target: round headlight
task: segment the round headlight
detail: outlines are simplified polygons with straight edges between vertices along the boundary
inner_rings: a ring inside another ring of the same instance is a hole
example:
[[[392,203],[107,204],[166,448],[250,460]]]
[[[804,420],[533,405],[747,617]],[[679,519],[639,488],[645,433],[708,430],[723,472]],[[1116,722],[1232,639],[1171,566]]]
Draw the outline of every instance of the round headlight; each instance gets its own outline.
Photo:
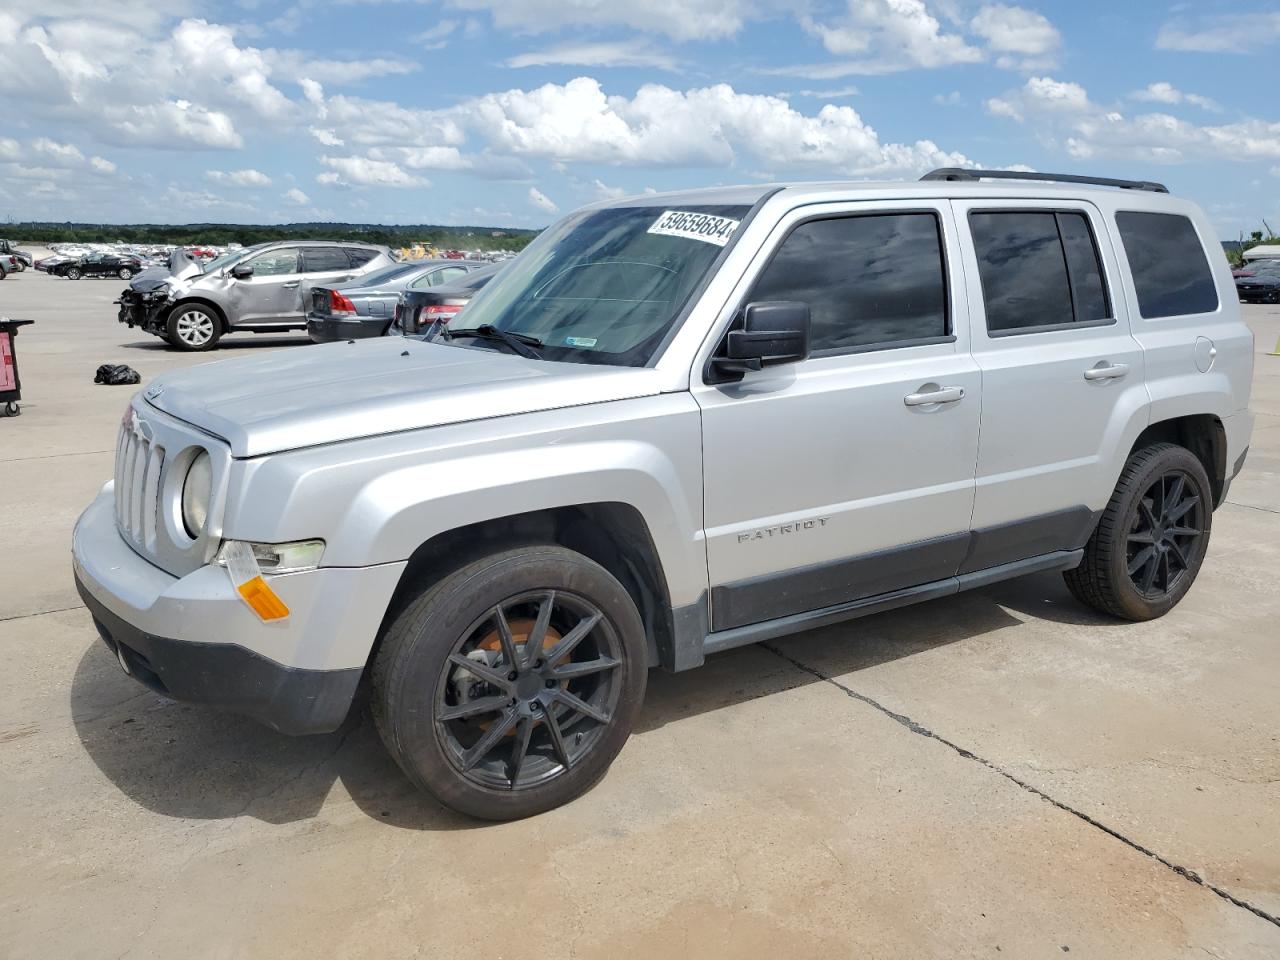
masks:
[[[197,539],[203,534],[207,519],[212,490],[212,474],[211,461],[207,452],[201,452],[191,463],[183,484],[182,495],[182,519],[188,535],[193,539]]]

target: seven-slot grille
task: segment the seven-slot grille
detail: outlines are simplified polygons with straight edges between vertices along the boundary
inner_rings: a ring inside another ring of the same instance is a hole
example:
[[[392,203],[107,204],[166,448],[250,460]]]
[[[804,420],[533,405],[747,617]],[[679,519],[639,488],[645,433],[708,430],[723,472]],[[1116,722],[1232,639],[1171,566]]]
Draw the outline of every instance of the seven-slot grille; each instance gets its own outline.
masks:
[[[155,552],[159,511],[160,476],[164,461],[164,449],[144,436],[135,417],[130,417],[121,428],[116,455],[115,472],[115,514],[117,525],[122,535],[133,544],[149,552]]]

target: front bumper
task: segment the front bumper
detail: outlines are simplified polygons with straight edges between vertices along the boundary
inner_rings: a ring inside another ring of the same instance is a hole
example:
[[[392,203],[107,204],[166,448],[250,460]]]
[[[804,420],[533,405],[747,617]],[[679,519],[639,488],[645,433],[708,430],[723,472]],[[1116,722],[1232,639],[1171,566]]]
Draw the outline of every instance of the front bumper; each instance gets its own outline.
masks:
[[[239,598],[223,568],[209,565],[181,578],[173,577],[134,552],[115,529],[113,488],[110,483],[79,519],[73,537],[73,566],[77,587],[102,637],[134,678],[167,696],[247,715],[281,732],[293,734],[329,732],[339,727],[347,714],[382,619],[405,564],[399,563],[356,568],[326,568],[271,577],[271,585],[292,610],[285,621],[263,624]]]
[[[307,315],[307,332],[310,339],[317,343],[325,343],[379,337],[384,336],[392,321],[390,317],[359,316],[353,317],[348,316],[338,317],[330,315],[312,313]]]
[[[282,733],[295,735],[331,732],[339,727],[348,713],[363,670],[318,671],[289,668],[234,645],[198,644],[147,634],[115,614],[89,592],[77,572],[76,585],[93,618],[98,633],[131,677],[158,693],[176,700],[201,704],[251,717]]]
[[[169,300],[167,293],[141,292],[128,288],[122,292],[120,299],[116,302],[119,306],[117,320],[131,328],[138,327],[151,333],[162,333]]]

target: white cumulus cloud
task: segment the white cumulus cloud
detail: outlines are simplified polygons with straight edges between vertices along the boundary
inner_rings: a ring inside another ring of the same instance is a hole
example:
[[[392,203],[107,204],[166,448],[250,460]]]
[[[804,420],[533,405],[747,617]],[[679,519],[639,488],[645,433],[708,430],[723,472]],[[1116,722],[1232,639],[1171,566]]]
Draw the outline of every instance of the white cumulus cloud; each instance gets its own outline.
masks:
[[[716,39],[731,36],[739,32],[748,21],[763,16],[778,7],[758,0],[643,0],[639,2],[612,2],[608,0],[446,0],[446,6],[465,11],[488,11],[496,27],[531,33],[555,32],[565,28],[604,27],[624,27],[646,32],[663,34],[677,41]]]
[[[991,4],[981,8],[970,22],[969,27],[972,32],[985,40],[987,47],[997,55],[996,64],[1002,68],[1028,70],[1055,66],[1061,44],[1061,35],[1049,20],[1040,13],[1020,7],[1001,4]]]
[[[1245,54],[1253,53],[1280,41],[1280,13],[1273,10],[1247,13],[1219,13],[1189,19],[1180,17],[1163,25],[1157,33],[1156,47],[1163,50]]]
[[[284,199],[293,204],[298,205],[306,205],[310,203],[310,197],[300,189],[295,187],[289,189],[282,195]]]
[[[1093,102],[1080,84],[1041,77],[1028,80],[1024,87],[988,101],[988,111],[1033,125],[1054,140],[1062,143],[1069,155],[1077,159],[1113,158],[1143,162],[1169,164],[1211,160],[1216,163],[1280,159],[1280,123],[1250,118],[1227,124],[1199,125],[1159,112],[1128,116]],[[1178,92],[1158,86],[1151,100],[1166,102]]]
[[[934,68],[982,61],[985,54],[956,33],[948,33],[922,0],[848,0],[845,15],[827,23],[805,16],[801,23],[807,31],[820,39],[828,52],[843,59],[839,61],[767,71],[820,79],[859,74],[880,74],[916,68]]]
[[[529,199],[532,204],[539,209],[549,213],[554,213],[558,212],[559,208],[551,199],[535,187],[530,187],[528,194]]]
[[[1215,101],[1207,97],[1191,93],[1186,93],[1178,89],[1169,82],[1162,81],[1149,84],[1145,89],[1131,93],[1131,99],[1172,105],[1187,104],[1213,112],[1217,112],[1222,109]]]
[[[351,183],[369,186],[392,187],[420,187],[429,185],[429,181],[408,173],[394,162],[358,156],[339,157],[323,156],[321,162],[332,169],[336,174]],[[340,182],[335,179],[326,183],[335,183]]]
[[[243,169],[228,172],[217,170],[206,171],[206,176],[213,182],[242,187],[262,187],[269,186],[272,182],[270,177],[254,169]]]
[[[84,163],[84,154],[72,144],[59,143],[47,138],[42,137],[33,141],[31,145],[33,151],[44,155],[58,162],[77,164]]]
[[[678,70],[677,59],[668,54],[654,49],[644,41],[604,41],[596,42],[563,44],[544,50],[527,52],[514,56],[506,61],[507,66],[515,68],[555,65],[598,67],[641,67],[672,71]]]

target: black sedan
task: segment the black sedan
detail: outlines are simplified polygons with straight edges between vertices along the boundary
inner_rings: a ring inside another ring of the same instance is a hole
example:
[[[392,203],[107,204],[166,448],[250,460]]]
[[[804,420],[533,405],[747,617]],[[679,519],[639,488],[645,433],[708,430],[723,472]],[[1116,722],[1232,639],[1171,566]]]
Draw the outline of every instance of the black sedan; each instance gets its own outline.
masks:
[[[1280,303],[1280,261],[1264,261],[1247,266],[1243,276],[1236,277],[1235,282],[1238,295],[1241,301],[1263,303]]]
[[[496,263],[473,271],[463,279],[444,286],[422,290],[409,289],[405,291],[395,309],[392,325],[388,332],[393,335],[415,335],[426,331],[435,324],[447,324],[461,311],[475,294],[503,269],[506,263]]]
[[[307,318],[307,329],[312,342],[323,343],[402,334],[401,315],[410,311],[415,318],[431,303],[440,313],[440,319],[456,313],[499,270],[499,265],[492,264],[478,267],[435,286],[425,286],[417,290],[412,283],[399,292],[392,315],[367,315],[360,309],[363,304],[356,302],[360,294],[349,290],[350,296],[341,289],[313,288],[314,306]],[[410,327],[409,333],[417,332],[417,327]],[[433,318],[428,318],[424,326],[429,324]],[[413,307],[405,309],[408,302]]]
[[[84,257],[70,260],[52,266],[47,270],[50,274],[76,280],[82,277],[117,277],[123,280],[129,280],[143,268],[141,262],[137,257],[98,253],[94,253]]]

